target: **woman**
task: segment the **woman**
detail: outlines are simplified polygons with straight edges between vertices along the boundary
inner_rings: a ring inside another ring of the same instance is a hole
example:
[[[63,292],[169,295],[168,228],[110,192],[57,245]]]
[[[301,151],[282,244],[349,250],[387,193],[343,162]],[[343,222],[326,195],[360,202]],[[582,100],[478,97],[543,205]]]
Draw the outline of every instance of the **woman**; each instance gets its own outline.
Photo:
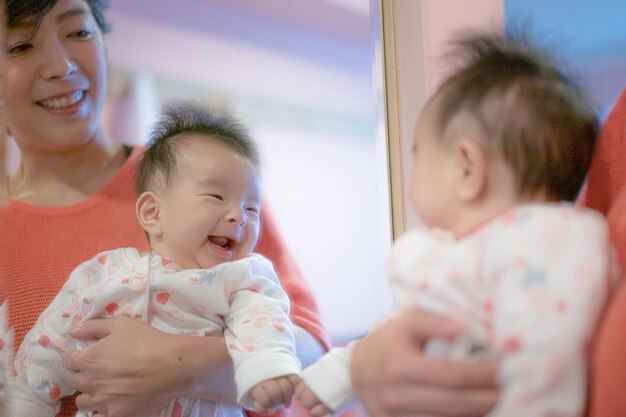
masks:
[[[7,125],[21,152],[20,166],[9,178],[9,203],[5,212],[6,223],[2,234],[8,249],[2,263],[10,302],[10,322],[14,326],[16,347],[38,315],[60,289],[72,268],[102,250],[126,246],[148,249],[146,238],[135,218],[133,176],[142,149],[126,147],[107,138],[102,129],[101,114],[107,91],[107,62],[103,36],[106,26],[103,14],[106,0],[8,0],[8,18],[6,76]],[[83,351],[73,355],[67,365],[76,372],[73,382],[81,394],[75,399],[79,407],[107,416],[136,416],[160,406],[173,396],[182,394],[222,403],[235,402],[231,365],[223,338],[203,338],[164,334],[133,320],[115,319],[88,322],[74,333],[77,338],[101,340]],[[292,318],[297,325],[298,354],[304,364],[319,356],[326,341],[312,294],[285,249],[270,218],[265,218],[263,235],[258,250],[274,260],[285,288],[293,302]],[[68,416],[75,412],[73,401],[66,401],[59,415]]]

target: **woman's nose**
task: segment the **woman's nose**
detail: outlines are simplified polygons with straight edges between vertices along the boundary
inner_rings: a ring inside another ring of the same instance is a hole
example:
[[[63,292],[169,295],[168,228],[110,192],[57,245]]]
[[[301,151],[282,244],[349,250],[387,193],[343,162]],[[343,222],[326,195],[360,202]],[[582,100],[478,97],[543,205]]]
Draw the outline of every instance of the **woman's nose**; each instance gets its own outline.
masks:
[[[45,79],[65,79],[71,76],[78,70],[78,66],[71,58],[68,52],[60,41],[54,41],[47,44],[42,65],[41,75]]]

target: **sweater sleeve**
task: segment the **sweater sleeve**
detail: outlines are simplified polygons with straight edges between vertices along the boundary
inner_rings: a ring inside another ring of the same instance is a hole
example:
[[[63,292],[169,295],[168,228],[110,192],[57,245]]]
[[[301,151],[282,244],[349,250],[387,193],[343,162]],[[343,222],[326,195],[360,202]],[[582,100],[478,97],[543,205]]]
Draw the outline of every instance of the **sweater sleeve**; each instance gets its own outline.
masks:
[[[587,182],[578,201],[583,205],[595,209],[606,215],[624,186],[626,178],[626,164],[624,160],[626,154],[626,88],[622,93],[601,129],[594,155],[588,174]]]
[[[599,210],[607,216],[612,238],[623,270],[626,270],[626,192],[626,164],[624,160],[626,156],[626,91],[625,89],[607,119],[600,133],[596,153],[590,170],[587,184],[580,201],[584,205]],[[618,417],[626,415],[626,398],[623,380],[626,373],[626,335],[623,330],[626,326],[626,286],[622,280],[621,287],[616,291],[604,317],[595,343],[591,373],[590,408],[590,417]]]
[[[273,261],[282,286],[291,300],[291,320],[297,325],[303,328],[317,338],[324,347],[328,350],[330,346],[327,336],[323,327],[317,305],[311,289],[298,268],[287,248],[272,216],[268,209],[264,209],[261,214],[263,227],[262,233],[256,251]]]

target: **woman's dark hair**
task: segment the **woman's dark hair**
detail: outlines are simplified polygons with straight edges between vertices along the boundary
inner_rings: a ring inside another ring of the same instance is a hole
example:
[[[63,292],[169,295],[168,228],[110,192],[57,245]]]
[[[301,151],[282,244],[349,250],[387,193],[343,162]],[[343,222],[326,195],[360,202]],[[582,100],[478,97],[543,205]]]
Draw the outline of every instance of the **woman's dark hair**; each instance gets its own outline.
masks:
[[[7,24],[8,28],[16,28],[23,20],[34,17],[37,27],[46,14],[54,7],[58,0],[7,0],[6,9],[7,7]],[[104,16],[104,12],[108,5],[108,0],[82,0],[87,3],[97,24],[102,32],[105,33],[109,31],[109,25]]]

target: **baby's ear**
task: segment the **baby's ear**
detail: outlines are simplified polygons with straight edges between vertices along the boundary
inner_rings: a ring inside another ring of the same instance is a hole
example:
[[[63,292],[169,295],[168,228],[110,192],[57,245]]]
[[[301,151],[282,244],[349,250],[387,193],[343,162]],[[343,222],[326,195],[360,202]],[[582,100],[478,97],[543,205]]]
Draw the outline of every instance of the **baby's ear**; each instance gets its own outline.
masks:
[[[158,237],[162,234],[161,221],[159,206],[159,199],[157,195],[149,190],[140,195],[136,203],[136,214],[139,221],[144,230],[151,236]]]
[[[469,202],[473,202],[483,197],[487,190],[487,160],[484,150],[476,141],[469,138],[460,138],[455,145],[455,150],[457,166],[457,184],[456,189],[457,195],[461,201]]]

